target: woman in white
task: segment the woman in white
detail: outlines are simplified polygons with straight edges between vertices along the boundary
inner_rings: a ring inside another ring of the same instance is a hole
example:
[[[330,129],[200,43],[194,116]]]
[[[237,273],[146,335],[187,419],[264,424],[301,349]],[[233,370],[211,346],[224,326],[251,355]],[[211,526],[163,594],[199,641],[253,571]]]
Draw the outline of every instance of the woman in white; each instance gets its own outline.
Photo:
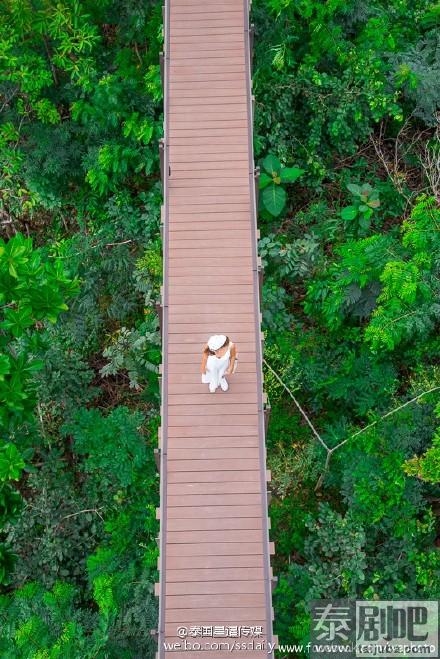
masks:
[[[212,335],[209,339],[203,350],[201,366],[202,382],[209,384],[209,391],[213,394],[220,385],[222,391],[227,391],[229,386],[225,376],[233,373],[235,369],[237,352],[235,344],[226,335]]]

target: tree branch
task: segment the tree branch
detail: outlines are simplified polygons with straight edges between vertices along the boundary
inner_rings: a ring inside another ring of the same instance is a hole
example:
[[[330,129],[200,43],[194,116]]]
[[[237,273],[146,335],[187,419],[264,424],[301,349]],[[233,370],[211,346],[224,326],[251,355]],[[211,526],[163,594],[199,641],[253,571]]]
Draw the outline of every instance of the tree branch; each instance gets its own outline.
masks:
[[[321,488],[324,478],[329,469],[331,457],[337,450],[356,437],[370,429],[389,417],[395,414],[404,408],[429,394],[440,390],[440,386],[434,387],[425,391],[402,404],[383,415],[363,428],[355,432],[331,448],[327,444],[321,436],[308,416],[290,389],[265,359],[262,361],[286,391],[307,423],[315,437],[326,451],[326,458],[323,470],[314,488],[316,492]]]

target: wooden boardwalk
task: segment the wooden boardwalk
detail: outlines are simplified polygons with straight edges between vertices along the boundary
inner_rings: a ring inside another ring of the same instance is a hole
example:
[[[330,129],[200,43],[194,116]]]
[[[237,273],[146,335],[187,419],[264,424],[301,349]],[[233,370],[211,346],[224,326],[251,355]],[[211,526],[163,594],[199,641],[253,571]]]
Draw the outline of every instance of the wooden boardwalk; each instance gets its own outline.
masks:
[[[232,656],[273,657],[267,650],[244,650],[208,649],[208,643],[272,643],[271,571],[268,531],[261,354],[261,341],[252,124],[248,0],[167,0],[164,12],[165,37],[164,100],[165,105],[163,238],[164,242],[163,331],[161,459],[160,558],[158,656],[190,659]],[[202,347],[210,334],[227,334],[238,346],[239,358],[238,372],[229,378],[230,391],[209,394],[207,385],[201,384],[200,365]],[[220,627],[262,627],[262,637],[222,635]],[[217,626],[214,637],[188,635],[186,648],[177,628],[195,628]],[[199,643],[203,652],[188,649],[188,644]],[[171,651],[163,643],[182,643]]]

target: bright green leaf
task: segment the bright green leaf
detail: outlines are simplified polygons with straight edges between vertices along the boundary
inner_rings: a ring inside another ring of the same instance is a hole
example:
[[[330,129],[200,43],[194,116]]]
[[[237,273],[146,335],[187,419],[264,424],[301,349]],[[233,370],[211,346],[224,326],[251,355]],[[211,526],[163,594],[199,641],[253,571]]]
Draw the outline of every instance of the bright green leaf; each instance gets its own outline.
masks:
[[[0,481],[17,480],[20,478],[21,472],[25,465],[21,455],[14,444],[9,443],[0,448]]]
[[[349,183],[351,184],[347,184],[347,188],[350,192],[356,196],[359,196],[361,193],[361,189],[359,185]]]
[[[262,172],[259,177],[259,189],[262,190],[274,181],[273,180],[270,176],[269,177],[266,173]]]
[[[267,173],[273,177],[277,175],[280,171],[282,166],[280,162],[276,156],[269,154],[263,161],[263,166]]]
[[[341,210],[341,215],[342,219],[347,220],[351,220],[357,217],[358,211],[356,207],[354,206],[347,206]]]
[[[284,207],[286,202],[287,195],[283,187],[272,184],[272,185],[264,189],[262,196],[263,203],[265,207],[271,215],[276,216],[280,214]]]
[[[293,183],[306,171],[302,169],[295,167],[286,167],[281,170],[280,177],[282,182],[287,183]]]

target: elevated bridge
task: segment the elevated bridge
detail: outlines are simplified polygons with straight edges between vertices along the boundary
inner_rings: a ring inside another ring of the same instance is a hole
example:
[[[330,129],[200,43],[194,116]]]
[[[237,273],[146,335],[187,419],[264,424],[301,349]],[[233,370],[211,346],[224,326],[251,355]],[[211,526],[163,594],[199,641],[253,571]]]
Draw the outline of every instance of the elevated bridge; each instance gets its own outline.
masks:
[[[273,642],[270,555],[274,550],[268,534],[267,493],[268,475],[265,464],[265,412],[262,376],[262,343],[259,294],[260,268],[257,252],[256,179],[252,141],[251,41],[248,0],[167,0],[164,9],[164,139],[162,143],[164,280],[162,306],[163,355],[160,448],[161,499],[160,511],[160,582],[156,586],[159,603],[158,657],[211,659],[226,656],[268,659],[267,644]],[[238,346],[239,362],[237,372],[229,378],[230,391],[211,394],[201,382],[200,365],[202,348],[211,334],[227,334]],[[265,649],[227,651],[225,643],[251,644],[266,644]],[[191,636],[200,627],[205,635]]]

